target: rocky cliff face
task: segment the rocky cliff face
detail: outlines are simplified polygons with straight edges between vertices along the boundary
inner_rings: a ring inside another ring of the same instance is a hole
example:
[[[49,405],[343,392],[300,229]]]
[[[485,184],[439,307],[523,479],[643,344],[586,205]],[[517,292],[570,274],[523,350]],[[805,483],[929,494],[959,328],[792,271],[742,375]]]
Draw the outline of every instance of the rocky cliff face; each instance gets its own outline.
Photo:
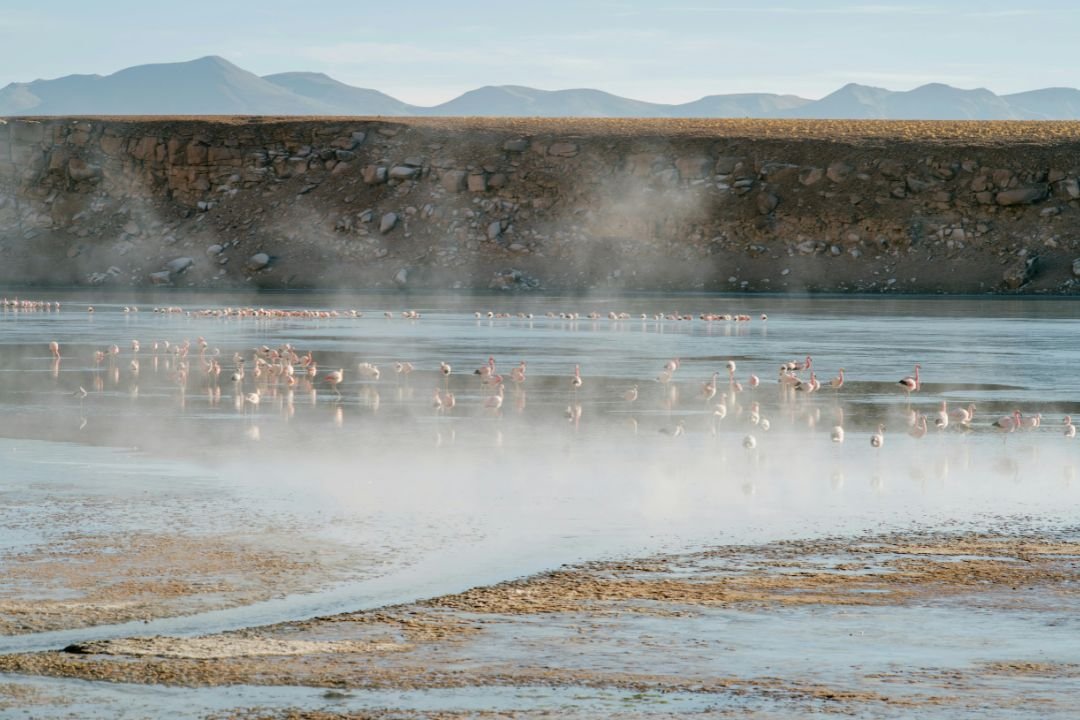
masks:
[[[1080,139],[1065,126],[926,125],[912,134],[903,123],[847,124],[719,121],[424,120],[112,119],[57,118],[0,120],[0,283],[312,287],[401,287],[769,291],[802,290],[885,292],[1077,292],[1080,287]]]

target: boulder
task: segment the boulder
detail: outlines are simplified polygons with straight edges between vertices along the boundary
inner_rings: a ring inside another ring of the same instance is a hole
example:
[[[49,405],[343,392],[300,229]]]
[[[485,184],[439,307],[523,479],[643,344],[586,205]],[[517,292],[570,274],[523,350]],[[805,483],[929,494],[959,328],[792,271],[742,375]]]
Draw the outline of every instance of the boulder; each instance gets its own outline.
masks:
[[[490,223],[486,230],[487,240],[494,241],[498,239],[502,232],[502,222],[497,220]]]
[[[809,167],[800,171],[798,179],[801,184],[805,186],[811,186],[821,181],[824,177],[824,171],[816,167]]]
[[[400,287],[404,287],[408,284],[409,268],[400,268],[394,276],[393,279],[394,284]]]
[[[68,175],[72,180],[77,182],[91,179],[100,176],[102,171],[99,166],[86,163],[83,159],[73,158],[68,163]]]
[[[507,140],[502,147],[504,151],[511,152],[525,152],[529,147],[529,140],[522,138]]]
[[[1039,202],[1046,198],[1048,193],[1048,186],[1044,185],[1019,187],[998,192],[995,198],[997,204],[1003,206],[1009,206],[1031,204]]]
[[[449,192],[460,192],[466,189],[466,184],[467,172],[460,170],[450,170],[443,173],[440,179],[442,186]]]
[[[376,165],[366,165],[362,171],[362,176],[365,183],[369,185],[375,185],[383,183],[387,181],[387,170],[385,167]]]
[[[1031,258],[1021,259],[1006,269],[1003,275],[1003,281],[1007,288],[1012,289],[1018,289],[1029,282],[1034,275],[1037,261],[1037,257],[1029,257]]]
[[[218,255],[223,251],[224,247],[220,244],[212,244],[206,249],[206,254],[210,256],[214,256]]]
[[[843,182],[850,175],[853,170],[851,166],[841,161],[835,161],[829,165],[825,175],[833,182],[838,183]]]
[[[467,181],[467,187],[470,192],[485,192],[487,189],[486,177],[482,174],[469,174]]]
[[[258,271],[268,266],[270,262],[270,256],[264,252],[260,252],[251,256],[248,260],[246,264],[247,269],[251,271]]]
[[[680,176],[684,180],[692,180],[704,178],[711,174],[713,163],[710,157],[698,156],[684,157],[676,159],[675,164]]]
[[[763,215],[767,215],[775,210],[779,203],[778,197],[771,193],[765,192],[759,194],[756,201],[758,212]]]
[[[380,221],[380,225],[379,230],[381,234],[386,234],[393,230],[397,224],[399,217],[395,212],[388,212],[383,215]]]
[[[166,263],[165,268],[167,271],[173,274],[180,274],[187,270],[194,262],[191,257],[178,257]]]
[[[1073,261],[1072,266],[1072,273],[1074,277],[1080,278],[1080,258],[1078,258]]]
[[[547,152],[550,156],[567,158],[576,156],[579,152],[579,145],[569,142],[557,142],[550,145]]]
[[[391,168],[389,172],[389,178],[392,180],[404,181],[413,179],[419,176],[420,172],[421,172],[419,168],[407,165],[399,165]]]
[[[1080,198],[1080,182],[1075,178],[1068,178],[1062,182],[1062,187],[1070,199],[1075,199]]]
[[[165,271],[154,272],[149,274],[150,282],[155,285],[160,285],[169,284],[171,281],[171,275],[169,271],[165,270]]]

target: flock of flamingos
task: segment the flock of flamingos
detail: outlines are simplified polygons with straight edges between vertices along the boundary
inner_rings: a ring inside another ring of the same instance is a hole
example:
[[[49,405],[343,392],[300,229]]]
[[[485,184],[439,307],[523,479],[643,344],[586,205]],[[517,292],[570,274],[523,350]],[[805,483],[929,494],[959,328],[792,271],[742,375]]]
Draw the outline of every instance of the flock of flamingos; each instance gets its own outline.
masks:
[[[348,374],[344,368],[321,370],[311,350],[302,354],[289,343],[276,348],[261,346],[252,352],[250,359],[236,352],[229,362],[200,336],[196,341],[154,341],[146,348],[137,340],[132,340],[125,355],[117,344],[93,352],[94,369],[110,369],[117,374],[123,361],[131,373],[138,375],[141,358],[164,359],[170,380],[183,390],[187,388],[192,374],[201,374],[204,387],[220,394],[221,383],[231,388],[238,407],[256,412],[265,393],[285,392],[290,395],[299,384],[312,392],[320,383],[341,400],[341,388]],[[768,431],[770,424],[757,401],[750,402],[747,413],[737,399],[747,389],[752,397],[761,385],[761,378],[751,373],[745,384],[736,379],[736,362],[726,361],[726,383],[719,370],[698,385],[698,398],[713,417],[713,429],[734,410],[750,424],[742,444],[752,450],[758,443],[753,431]],[[524,407],[522,390],[528,381],[528,364],[523,359],[505,375],[498,370],[494,356],[465,373],[480,391],[481,411],[500,416],[509,386],[521,396],[520,410]],[[844,369],[825,383],[820,382],[810,354],[803,359],[781,362],[776,379],[783,401],[822,391],[838,393],[845,385]],[[950,409],[943,399],[938,410],[928,415],[908,406],[905,414],[908,435],[920,439],[933,428],[939,431],[952,427],[970,431],[975,421],[975,404]],[[184,313],[193,317],[277,317],[304,318],[361,317],[359,311],[281,310],[222,308],[192,311],[171,307],[154,309],[159,313]],[[431,396],[432,411],[439,414],[452,413],[459,402],[449,385],[455,370],[448,362],[439,362],[437,380]],[[585,384],[579,364],[562,380],[568,401],[564,416],[576,426],[583,414],[579,394]],[[1018,410],[990,422],[990,427],[1000,433],[1037,430],[1041,427],[1042,414],[1026,416]],[[681,361],[675,357],[665,363],[653,380],[667,391],[669,411],[678,399],[677,376]],[[60,310],[60,303],[3,299],[0,310],[43,311]],[[922,390],[921,365],[916,364],[911,375],[900,378],[895,387],[909,398]],[[355,369],[356,377],[367,385],[378,382],[383,373],[373,362],[360,362]],[[629,408],[639,401],[641,386],[633,385],[611,400]],[[415,365],[400,360],[392,365],[399,382],[407,383]],[[837,407],[837,422],[829,434],[833,443],[844,443],[843,410]],[[743,322],[751,320],[747,315],[700,315],[698,320]],[[881,448],[885,442],[885,426],[879,424],[868,440],[873,448]],[[476,312],[476,318],[532,317],[526,314]],[[1062,432],[1066,438],[1074,438],[1077,432],[1070,416],[1064,416]],[[63,355],[58,340],[47,345],[57,367]],[[676,314],[656,316],[661,320],[690,321],[693,317]],[[674,428],[661,431],[676,436],[686,432],[681,419]],[[407,309],[399,316],[416,321],[421,314]],[[627,319],[628,314],[611,312],[608,317],[613,320]],[[548,313],[549,317],[576,319],[576,315]],[[76,394],[82,400],[88,393],[81,386]],[[604,316],[594,313],[583,317],[599,320]],[[138,312],[138,308],[129,306],[123,312]],[[549,377],[545,387],[553,387]],[[384,313],[389,320],[396,315]]]

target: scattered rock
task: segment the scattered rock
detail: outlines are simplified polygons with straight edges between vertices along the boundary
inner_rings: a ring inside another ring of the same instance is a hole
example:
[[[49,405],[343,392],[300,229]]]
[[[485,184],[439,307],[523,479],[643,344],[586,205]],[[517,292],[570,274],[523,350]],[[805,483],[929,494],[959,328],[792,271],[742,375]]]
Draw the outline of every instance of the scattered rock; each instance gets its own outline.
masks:
[[[1019,187],[998,192],[995,198],[997,204],[1003,206],[1009,206],[1038,203],[1047,197],[1048,191],[1048,185],[1038,185],[1036,186]]]
[[[530,144],[528,140],[523,138],[507,140],[502,146],[504,151],[511,152],[524,152],[528,149]]]
[[[421,171],[420,168],[406,165],[399,165],[391,168],[389,172],[389,178],[392,180],[404,181],[405,180],[410,180],[418,177]]]
[[[366,165],[362,171],[362,177],[364,182],[369,185],[374,185],[381,184],[387,181],[387,170],[385,167],[376,165]]]
[[[567,158],[576,156],[579,152],[579,145],[569,142],[557,142],[550,145],[547,152],[550,156]]]
[[[270,262],[270,256],[264,252],[260,252],[251,256],[248,260],[246,264],[247,269],[253,272],[258,271],[268,266]]]
[[[779,199],[772,193],[765,192],[757,195],[757,208],[759,213],[763,215],[767,215],[775,210],[779,203]]]
[[[798,179],[801,184],[805,186],[811,186],[821,181],[824,177],[824,173],[821,168],[813,167],[802,169],[799,174]]]
[[[382,216],[379,229],[380,233],[385,235],[394,229],[398,222],[399,216],[393,212],[388,212]]]
[[[207,255],[211,256],[215,256],[220,254],[224,249],[222,245],[218,244],[213,244],[208,247],[206,251]]]
[[[1072,274],[1076,277],[1080,278],[1080,258],[1078,258],[1073,261],[1072,266]]]
[[[469,174],[467,181],[467,187],[470,192],[485,192],[487,189],[487,184],[485,174],[480,173]]]
[[[540,287],[540,282],[536,279],[528,276],[519,270],[513,269],[506,269],[495,272],[489,284],[489,289],[493,289],[506,291],[536,289]]]
[[[1003,275],[1003,280],[1007,288],[1015,290],[1028,283],[1034,276],[1038,258],[1035,256],[1022,258],[1006,269]]]
[[[501,221],[492,221],[487,228],[486,233],[488,240],[493,241],[498,239],[502,232],[502,225]]]
[[[443,173],[440,179],[441,184],[448,192],[460,192],[466,189],[467,172],[460,170],[450,170]]]
[[[169,271],[165,270],[163,271],[153,272],[149,274],[149,279],[152,284],[159,285],[169,284],[171,281],[171,275]]]
[[[844,182],[854,169],[843,161],[835,161],[829,165],[825,175],[833,182],[836,183]]]
[[[408,284],[409,268],[404,267],[399,269],[393,278],[394,284],[399,287],[404,287]]]
[[[191,257],[178,257],[166,263],[165,269],[172,274],[181,274],[187,270],[192,265],[194,261]]]

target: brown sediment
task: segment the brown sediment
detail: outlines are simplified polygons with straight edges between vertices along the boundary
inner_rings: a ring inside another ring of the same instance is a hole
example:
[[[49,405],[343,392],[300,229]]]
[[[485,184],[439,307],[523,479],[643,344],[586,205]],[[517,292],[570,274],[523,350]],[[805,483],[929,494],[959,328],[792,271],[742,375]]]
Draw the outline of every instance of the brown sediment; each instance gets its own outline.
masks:
[[[813,708],[862,715],[885,707],[920,709],[979,706],[999,710],[1018,706],[1005,692],[984,698],[981,688],[987,679],[1080,678],[1080,665],[1017,657],[958,668],[900,667],[894,672],[865,673],[861,682],[794,677],[778,667],[774,675],[742,673],[737,656],[717,668],[665,667],[666,658],[677,659],[679,649],[663,639],[666,631],[720,607],[761,615],[815,607],[951,607],[993,612],[1003,598],[1032,614],[1047,611],[1046,601],[1066,602],[1079,575],[1080,542],[1029,535],[924,533],[866,538],[779,542],[761,546],[726,547],[699,553],[659,556],[640,561],[594,562],[417,603],[190,639],[160,637],[79,643],[67,651],[0,656],[0,671],[111,681],[194,686],[238,684],[296,685],[358,691],[535,686],[717,695],[765,701],[792,712]],[[301,711],[261,712],[255,709],[235,717],[329,718],[345,716]],[[611,629],[643,614],[650,619],[649,634]],[[655,658],[647,663],[613,663],[611,653]],[[1058,710],[1063,698],[1039,696],[1038,701]],[[455,717],[434,710],[421,717]]]
[[[341,573],[335,565],[333,548],[320,545],[320,552],[296,542],[287,550],[265,536],[190,536],[132,533],[103,536],[69,535],[64,541],[4,558],[4,582],[0,589],[0,634],[11,635],[151,619],[249,604],[285,593],[317,589]]]

